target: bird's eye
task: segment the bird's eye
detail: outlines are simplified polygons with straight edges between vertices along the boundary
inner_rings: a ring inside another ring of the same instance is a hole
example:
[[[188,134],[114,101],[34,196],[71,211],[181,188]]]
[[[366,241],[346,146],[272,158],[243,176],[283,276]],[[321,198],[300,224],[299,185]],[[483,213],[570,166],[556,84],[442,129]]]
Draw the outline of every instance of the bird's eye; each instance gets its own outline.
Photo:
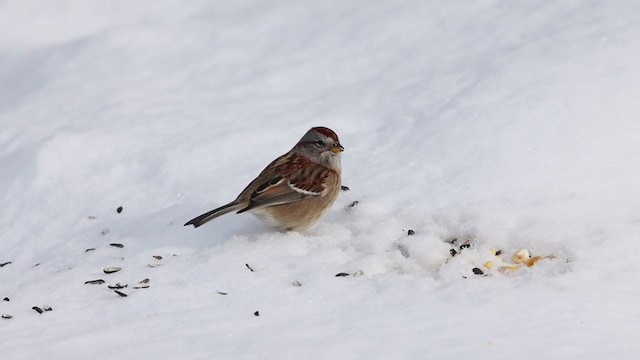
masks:
[[[324,143],[322,140],[318,140],[316,143],[316,145],[321,146],[325,145],[324,144]]]

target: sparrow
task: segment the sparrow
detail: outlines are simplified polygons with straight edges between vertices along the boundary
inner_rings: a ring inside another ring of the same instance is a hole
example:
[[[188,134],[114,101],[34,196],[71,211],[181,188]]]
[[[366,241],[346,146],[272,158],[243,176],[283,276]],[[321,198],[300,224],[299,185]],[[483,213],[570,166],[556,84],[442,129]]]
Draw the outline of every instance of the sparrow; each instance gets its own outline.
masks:
[[[344,150],[335,132],[327,127],[314,127],[309,130],[290,151],[272,161],[233,201],[189,220],[185,225],[192,225],[196,228],[216,218],[231,212],[241,213],[248,212],[256,216],[266,224],[282,231],[300,231],[308,228],[317,222],[335,201],[340,190],[341,180],[341,154]]]

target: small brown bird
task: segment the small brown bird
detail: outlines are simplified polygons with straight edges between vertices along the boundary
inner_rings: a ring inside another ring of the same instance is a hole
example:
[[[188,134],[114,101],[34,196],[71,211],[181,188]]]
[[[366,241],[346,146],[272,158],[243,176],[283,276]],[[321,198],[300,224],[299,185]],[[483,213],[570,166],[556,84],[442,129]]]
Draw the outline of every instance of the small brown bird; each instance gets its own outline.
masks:
[[[242,191],[234,201],[196,217],[185,224],[197,227],[220,216],[234,211],[237,213],[250,212],[267,224],[280,230],[303,230],[313,225],[334,202],[340,189],[341,181],[341,168],[340,155],[344,149],[334,131],[325,127],[314,127],[308,131],[290,151],[274,160]]]

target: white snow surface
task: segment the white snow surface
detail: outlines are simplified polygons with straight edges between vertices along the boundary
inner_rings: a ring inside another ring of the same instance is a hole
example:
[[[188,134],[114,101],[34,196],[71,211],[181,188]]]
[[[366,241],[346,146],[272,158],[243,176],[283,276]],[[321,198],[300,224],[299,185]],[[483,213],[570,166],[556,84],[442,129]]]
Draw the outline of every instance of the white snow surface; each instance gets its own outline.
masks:
[[[0,261],[0,291],[0,313],[14,316],[0,321],[0,354],[7,359],[631,359],[640,357],[640,286],[637,257],[640,243],[640,1],[290,1],[54,1],[10,0],[0,2]],[[197,229],[181,226],[194,216],[232,200],[271,160],[289,150],[311,126],[327,126],[338,132],[343,146],[343,184],[349,187],[314,228],[303,232],[276,233],[248,214],[225,216]],[[502,250],[506,261],[520,247],[538,255],[555,255],[509,275],[482,267],[494,248]],[[469,241],[472,246],[451,259],[452,240]],[[125,299],[106,287],[117,283],[128,284]],[[132,289],[144,278],[150,278],[148,289]],[[46,305],[54,309],[39,315],[32,307]],[[103,267],[122,267],[119,273],[103,274]],[[484,269],[489,276],[473,276],[473,267]],[[84,285],[93,279],[105,279],[104,285]]]

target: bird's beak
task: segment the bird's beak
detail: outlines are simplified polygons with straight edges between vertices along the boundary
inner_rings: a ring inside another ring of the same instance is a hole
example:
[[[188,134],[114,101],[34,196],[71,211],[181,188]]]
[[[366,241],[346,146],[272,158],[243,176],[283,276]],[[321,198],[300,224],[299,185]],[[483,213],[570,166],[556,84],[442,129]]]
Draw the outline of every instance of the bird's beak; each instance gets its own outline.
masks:
[[[344,151],[344,147],[341,144],[337,143],[333,145],[334,146],[330,148],[330,152],[331,151],[336,154],[341,152]]]

